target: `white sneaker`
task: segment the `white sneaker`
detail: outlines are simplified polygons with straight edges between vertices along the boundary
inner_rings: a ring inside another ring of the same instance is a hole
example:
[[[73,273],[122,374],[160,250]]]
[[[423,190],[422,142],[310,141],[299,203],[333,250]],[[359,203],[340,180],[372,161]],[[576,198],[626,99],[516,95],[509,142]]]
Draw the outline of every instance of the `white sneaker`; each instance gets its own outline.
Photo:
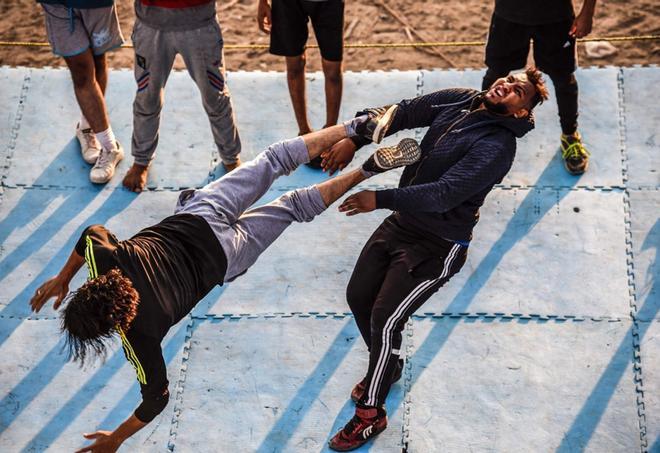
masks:
[[[101,151],[101,146],[91,128],[83,129],[80,128],[80,123],[78,123],[76,127],[76,136],[80,144],[82,157],[89,164],[94,164],[97,160]]]
[[[112,150],[102,149],[100,154],[94,166],[90,172],[90,180],[94,183],[100,184],[107,183],[114,175],[116,165],[123,159],[124,155],[123,149],[119,142],[116,142],[116,147]]]

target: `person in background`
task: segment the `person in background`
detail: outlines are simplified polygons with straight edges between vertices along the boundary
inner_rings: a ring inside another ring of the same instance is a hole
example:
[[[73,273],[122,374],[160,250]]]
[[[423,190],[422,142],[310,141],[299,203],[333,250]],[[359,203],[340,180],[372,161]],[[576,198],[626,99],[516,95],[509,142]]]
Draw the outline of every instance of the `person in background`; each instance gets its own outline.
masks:
[[[215,0],[135,0],[136,19],[132,36],[135,52],[134,70],[137,87],[133,108],[132,154],[135,160],[122,181],[124,186],[133,192],[141,192],[146,184],[149,166],[155,155],[159,137],[160,116],[164,100],[164,90],[177,54],[182,56],[189,74],[199,88],[203,105],[209,120],[213,137],[223,164],[228,172],[240,165],[241,144],[236,124],[229,92],[225,78],[223,51],[223,39],[219,23],[216,18]]]
[[[577,65],[576,40],[591,33],[596,0],[583,0],[581,9],[576,18],[571,0],[557,0],[549,2],[540,0],[496,0],[488,37],[485,54],[485,62],[488,68],[482,83],[482,90],[490,87],[494,81],[507,75],[511,70],[525,67],[529,50],[530,40],[533,40],[534,59],[536,66],[550,77],[555,89],[561,128],[560,147],[566,171],[574,175],[579,175],[587,171],[590,153],[586,148],[578,131],[578,85],[574,73]]]
[[[93,164],[89,177],[92,182],[100,184],[106,183],[113,177],[116,165],[121,161],[124,155],[122,147],[116,139],[111,126],[104,97],[107,85],[108,75],[106,52],[121,46],[124,40],[120,29],[114,0],[38,0],[44,9],[47,34],[53,53],[64,58],[72,77],[74,90],[81,113],[80,119],[76,126],[76,136],[80,144],[83,159],[89,164]]]
[[[342,98],[343,80],[342,72],[344,0],[258,0],[257,21],[260,30],[270,35],[270,52],[275,55],[284,56],[286,61],[287,79],[289,91],[300,135],[304,135],[312,130],[307,113],[305,77],[306,54],[305,47],[308,37],[308,22],[311,21],[322,58],[322,66],[325,82],[326,118],[324,128],[337,123]],[[308,163],[311,168],[320,168],[321,157]]]

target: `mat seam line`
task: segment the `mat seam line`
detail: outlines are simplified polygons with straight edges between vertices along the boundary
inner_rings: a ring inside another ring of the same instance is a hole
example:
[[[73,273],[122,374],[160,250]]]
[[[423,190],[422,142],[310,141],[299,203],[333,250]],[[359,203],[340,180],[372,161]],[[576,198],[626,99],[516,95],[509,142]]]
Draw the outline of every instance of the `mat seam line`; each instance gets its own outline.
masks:
[[[0,180],[1,185],[5,187],[5,181],[9,173],[11,163],[16,146],[17,139],[21,124],[25,103],[30,86],[31,78],[31,70],[28,70],[24,77],[18,101],[18,105],[16,109],[14,121],[9,134],[9,140],[5,149],[3,170]]]
[[[408,452],[411,434],[411,413],[413,402],[410,396],[410,391],[412,383],[412,369],[411,358],[414,352],[413,339],[414,332],[413,327],[413,318],[411,316],[406,323],[405,332],[404,367],[403,374],[404,377],[403,388],[404,393],[402,407],[403,411],[402,420],[401,438],[402,452]],[[425,72],[421,70],[417,74],[416,93],[417,98],[425,94],[424,84],[425,78]],[[423,139],[422,128],[416,128],[414,134],[415,140],[420,143]]]
[[[177,381],[174,401],[173,414],[170,427],[170,432],[167,447],[168,451],[173,452],[175,449],[176,443],[176,439],[178,432],[179,417],[183,409],[183,396],[190,351],[191,345],[191,340],[194,330],[193,328],[196,320],[190,316],[186,329],[186,333],[183,346],[181,364],[179,376]]]
[[[618,101],[619,119],[618,117],[620,147],[622,166],[622,178],[625,188],[623,192],[624,224],[625,233],[627,278],[629,294],[630,316],[632,323],[631,331],[632,345],[633,380],[635,385],[637,412],[637,418],[639,433],[640,451],[644,453],[648,450],[647,427],[645,409],[642,362],[641,357],[641,346],[639,330],[637,301],[634,268],[634,252],[632,238],[632,223],[630,195],[627,185],[629,180],[628,169],[628,159],[626,143],[625,91],[624,70],[620,68],[617,75]]]
[[[528,321],[534,321],[540,323],[553,322],[557,323],[570,322],[576,323],[581,322],[617,322],[634,321],[628,317],[573,315],[561,315],[530,313],[486,312],[426,312],[424,313],[411,315],[411,319],[417,320],[432,319],[461,319],[471,321],[481,320],[488,322],[496,320],[506,322],[511,320]],[[289,318],[304,319],[308,318],[321,319],[345,319],[354,317],[351,312],[289,312],[251,313],[232,313],[197,315],[190,315],[190,319],[197,321],[207,320],[211,321],[257,319],[282,319]],[[11,319],[37,321],[42,320],[59,320],[60,318],[56,316],[34,317],[30,316],[0,315],[0,319]],[[660,322],[660,319],[639,322]]]

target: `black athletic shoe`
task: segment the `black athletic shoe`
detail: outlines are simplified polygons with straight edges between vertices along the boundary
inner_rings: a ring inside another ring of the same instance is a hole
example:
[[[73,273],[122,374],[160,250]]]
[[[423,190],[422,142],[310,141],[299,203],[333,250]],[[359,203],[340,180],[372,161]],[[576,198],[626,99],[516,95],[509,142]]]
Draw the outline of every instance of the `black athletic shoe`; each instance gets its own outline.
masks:
[[[362,168],[365,172],[376,173],[381,173],[396,168],[409,165],[418,161],[421,156],[421,149],[416,141],[410,138],[403,138],[397,145],[390,147],[386,147],[380,148],[363,163]]]
[[[362,397],[366,388],[366,376],[359,383],[355,385],[351,393],[351,399],[356,405]],[[404,364],[404,359],[398,359],[394,373],[392,377],[391,384],[398,382],[401,378]]]
[[[380,143],[386,134],[394,117],[395,113],[399,106],[395,104],[387,107],[365,109],[363,113],[367,115],[368,119],[362,123],[358,124],[355,129],[356,133],[371,140],[375,143]]]

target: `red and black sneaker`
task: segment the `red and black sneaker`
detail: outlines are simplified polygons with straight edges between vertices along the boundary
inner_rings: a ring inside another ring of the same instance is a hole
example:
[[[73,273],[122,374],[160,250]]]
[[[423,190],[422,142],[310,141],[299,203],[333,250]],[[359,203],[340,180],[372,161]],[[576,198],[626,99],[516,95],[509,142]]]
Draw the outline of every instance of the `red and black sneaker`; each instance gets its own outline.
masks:
[[[339,451],[348,451],[356,449],[378,434],[385,430],[387,426],[387,417],[384,409],[375,407],[357,406],[355,416],[329,441],[329,446],[332,450]]]
[[[351,399],[356,405],[362,397],[366,389],[366,377],[356,384],[352,390],[351,395]],[[403,370],[404,360],[400,358],[397,362],[392,379],[391,384],[398,382],[401,379]]]

